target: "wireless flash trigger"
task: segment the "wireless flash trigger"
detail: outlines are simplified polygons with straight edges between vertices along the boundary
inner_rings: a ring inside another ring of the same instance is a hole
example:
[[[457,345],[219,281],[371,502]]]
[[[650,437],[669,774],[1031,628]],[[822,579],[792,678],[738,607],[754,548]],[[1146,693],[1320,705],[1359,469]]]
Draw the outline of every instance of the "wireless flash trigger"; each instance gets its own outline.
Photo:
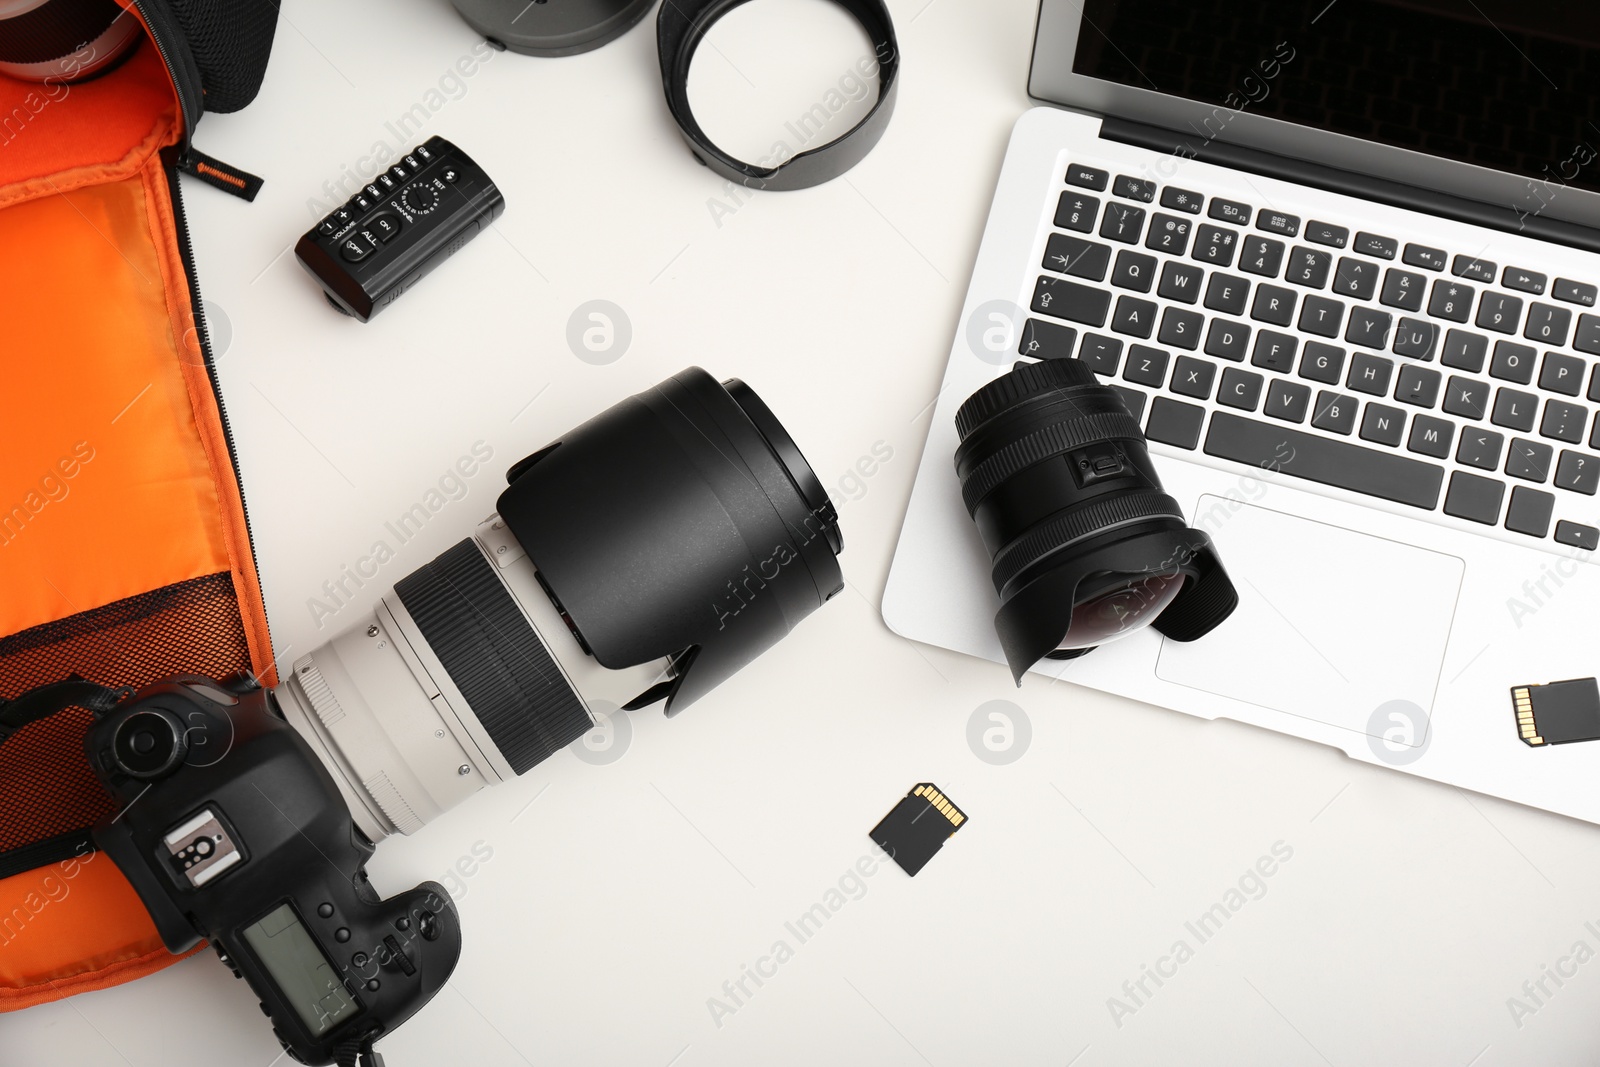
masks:
[[[544,57],[556,57],[580,54],[599,48],[625,33],[644,17],[654,0],[475,0],[452,0],[453,5],[466,22],[492,44],[521,54]]]

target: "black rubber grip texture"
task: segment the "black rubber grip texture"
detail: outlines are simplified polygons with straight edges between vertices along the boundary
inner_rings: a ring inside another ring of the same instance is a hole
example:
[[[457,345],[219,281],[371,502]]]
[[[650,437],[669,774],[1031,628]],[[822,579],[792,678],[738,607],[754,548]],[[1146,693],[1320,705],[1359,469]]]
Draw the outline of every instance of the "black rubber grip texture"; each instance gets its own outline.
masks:
[[[1091,444],[1114,439],[1145,441],[1138,422],[1124,410],[1065,417],[1004,446],[975,467],[963,481],[962,489],[964,504],[973,517],[982,500],[1014,474],[1044,460]]]
[[[519,775],[583,735],[593,726],[586,709],[475,542],[467,538],[395,584],[396,594],[499,751]]]
[[[997,590],[1003,590],[1016,575],[1045,556],[1084,538],[1113,528],[1151,519],[1171,519],[1182,525],[1183,517],[1180,505],[1169,495],[1159,491],[1141,490],[1103,496],[1074,508],[1043,523],[1010,544],[995,560],[992,575]]]
[[[989,383],[970,396],[959,408],[956,417],[959,438],[964,440],[983,423],[1000,412],[1029,397],[1061,389],[1100,384],[1086,364],[1074,359],[1052,359],[1033,364],[1019,363],[1007,374]]]

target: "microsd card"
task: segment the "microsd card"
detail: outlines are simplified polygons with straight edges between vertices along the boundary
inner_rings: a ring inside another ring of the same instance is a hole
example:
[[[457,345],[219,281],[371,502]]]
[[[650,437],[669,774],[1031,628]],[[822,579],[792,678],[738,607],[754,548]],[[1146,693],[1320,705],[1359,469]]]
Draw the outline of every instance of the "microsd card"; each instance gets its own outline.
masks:
[[[1519,736],[1524,743],[1532,747],[1600,739],[1600,685],[1593,677],[1545,684],[1514,687],[1511,692]]]
[[[931,783],[921,783],[914,787],[871,832],[870,837],[882,848],[910,875],[915,876],[942,846],[967,820],[967,816]]]

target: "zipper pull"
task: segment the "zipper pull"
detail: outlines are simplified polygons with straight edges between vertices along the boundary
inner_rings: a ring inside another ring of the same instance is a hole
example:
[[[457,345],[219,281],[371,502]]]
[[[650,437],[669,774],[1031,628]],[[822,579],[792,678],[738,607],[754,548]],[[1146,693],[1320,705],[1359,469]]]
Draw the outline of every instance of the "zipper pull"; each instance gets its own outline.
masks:
[[[248,201],[253,201],[263,183],[263,179],[251,173],[241,170],[205,154],[191,146],[177,157],[176,164],[178,169],[224,191]]]

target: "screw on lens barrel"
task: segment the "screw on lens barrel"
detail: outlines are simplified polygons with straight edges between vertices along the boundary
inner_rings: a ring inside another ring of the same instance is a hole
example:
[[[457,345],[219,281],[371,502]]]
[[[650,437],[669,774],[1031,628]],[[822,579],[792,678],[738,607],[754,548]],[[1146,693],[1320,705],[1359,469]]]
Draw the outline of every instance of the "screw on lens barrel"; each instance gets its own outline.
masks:
[[[145,708],[130,715],[117,727],[113,740],[112,751],[114,762],[119,770],[131,777],[144,780],[159,778],[171,772],[182,762],[188,751],[186,731],[182,723],[170,712],[156,708]]]
[[[990,554],[992,581],[1002,604],[994,622],[1015,678],[1044,656],[1068,658],[1156,621],[1215,560],[1207,537],[1186,527],[1179,503],[1164,492],[1139,424],[1118,395],[1078,360],[1058,360],[1019,364],[969,397],[955,417],[960,440],[954,460],[965,503]]]

